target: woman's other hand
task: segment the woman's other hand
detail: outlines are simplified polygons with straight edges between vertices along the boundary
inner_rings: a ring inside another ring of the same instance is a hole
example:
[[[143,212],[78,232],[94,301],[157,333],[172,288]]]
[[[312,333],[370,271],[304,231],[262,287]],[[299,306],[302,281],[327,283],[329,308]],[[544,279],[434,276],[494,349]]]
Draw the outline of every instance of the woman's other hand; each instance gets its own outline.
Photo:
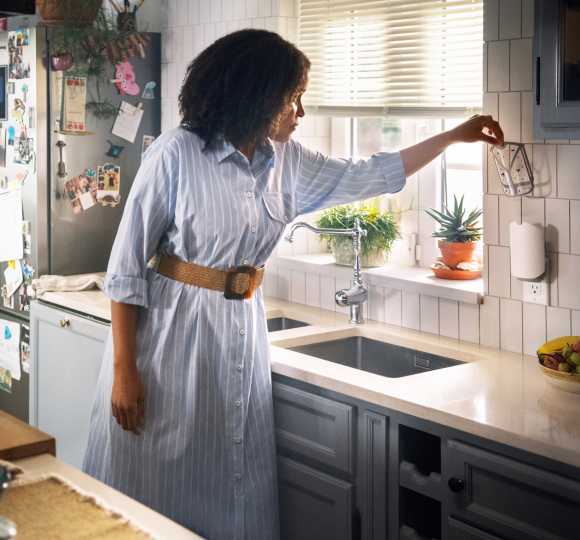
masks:
[[[499,123],[494,120],[492,116],[488,116],[478,115],[470,119],[451,130],[449,133],[454,143],[471,143],[481,141],[496,146],[501,146],[504,141],[504,135]]]
[[[145,394],[144,389],[140,375],[137,369],[132,367],[116,367],[114,373],[114,378],[111,396],[112,413],[116,420],[118,425],[121,425],[123,430],[128,430],[137,435],[141,435],[141,427],[144,422],[144,412]]]

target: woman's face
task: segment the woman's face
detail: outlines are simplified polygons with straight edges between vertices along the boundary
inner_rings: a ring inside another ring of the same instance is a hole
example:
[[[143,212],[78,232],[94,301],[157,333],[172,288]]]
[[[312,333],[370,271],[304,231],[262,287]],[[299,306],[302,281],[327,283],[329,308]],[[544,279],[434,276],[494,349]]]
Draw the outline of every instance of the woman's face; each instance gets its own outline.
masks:
[[[291,102],[279,125],[278,131],[273,138],[274,141],[284,143],[289,141],[299,124],[299,119],[305,116],[305,112],[301,100],[303,95],[307,89],[308,85],[308,76],[305,85],[294,101]]]

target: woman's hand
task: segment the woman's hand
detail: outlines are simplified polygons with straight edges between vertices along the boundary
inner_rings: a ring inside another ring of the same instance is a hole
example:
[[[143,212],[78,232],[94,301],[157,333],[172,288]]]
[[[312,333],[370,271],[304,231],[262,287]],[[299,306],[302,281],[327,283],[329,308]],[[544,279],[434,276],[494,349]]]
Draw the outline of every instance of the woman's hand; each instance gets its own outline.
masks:
[[[136,368],[123,366],[124,367],[115,367],[111,399],[112,413],[116,420],[117,424],[121,425],[123,430],[128,430],[139,436],[141,433],[141,427],[144,422],[144,412],[145,394],[144,389],[140,375]]]
[[[479,115],[470,119],[451,130],[434,136],[406,149],[401,150],[400,153],[407,178],[411,176],[428,164],[445,150],[448,146],[458,143],[470,143],[482,141],[500,147],[504,141],[504,134],[498,123],[490,116],[483,116]],[[484,129],[488,134],[483,133]]]
[[[451,130],[449,134],[453,143],[471,143],[481,141],[496,146],[501,146],[504,141],[504,135],[499,123],[494,120],[492,116],[488,116],[478,115],[470,119]]]

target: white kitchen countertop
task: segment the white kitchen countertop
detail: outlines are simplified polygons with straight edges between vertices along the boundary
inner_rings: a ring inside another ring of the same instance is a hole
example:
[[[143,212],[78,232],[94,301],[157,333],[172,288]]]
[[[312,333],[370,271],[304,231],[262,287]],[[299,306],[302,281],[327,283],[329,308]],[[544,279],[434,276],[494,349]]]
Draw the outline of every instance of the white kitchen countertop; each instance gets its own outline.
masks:
[[[311,326],[271,333],[269,339],[272,345],[272,371],[328,389],[553,459],[580,467],[580,395],[559,391],[549,386],[539,368],[535,357],[510,352],[367,320],[363,326],[350,326],[346,315],[266,297],[267,318],[283,316],[311,322]],[[382,377],[308,356],[282,348],[343,337],[359,335],[465,361],[462,365],[397,379]],[[107,300],[99,290],[82,293],[47,293],[42,299],[65,307],[110,320],[110,313],[105,316]]]
[[[12,462],[25,470],[24,474],[17,477],[18,479],[27,478],[34,478],[44,474],[55,473],[60,475],[81,489],[97,496],[110,506],[125,513],[142,527],[160,537],[169,540],[204,540],[200,536],[181,526],[133,499],[112,488],[49,454],[41,454],[34,456],[20,459]]]

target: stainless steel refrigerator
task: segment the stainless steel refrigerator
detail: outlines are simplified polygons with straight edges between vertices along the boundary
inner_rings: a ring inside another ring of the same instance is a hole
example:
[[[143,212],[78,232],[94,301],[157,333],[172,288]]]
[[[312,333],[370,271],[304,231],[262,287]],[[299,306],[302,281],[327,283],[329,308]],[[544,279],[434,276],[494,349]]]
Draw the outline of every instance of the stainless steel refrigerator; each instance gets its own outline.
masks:
[[[6,100],[8,119],[3,121],[0,133],[0,179],[10,186],[17,174],[29,171],[21,186],[24,223],[30,222],[29,238],[23,237],[29,252],[22,256],[35,275],[26,282],[45,274],[68,275],[106,271],[110,253],[130,189],[141,162],[143,136],[158,137],[161,129],[161,42],[159,33],[143,33],[150,38],[144,50],[145,58],[138,55],[129,58],[139,90],[137,95],[121,95],[116,83],[109,83],[109,79],[115,79],[115,67],[107,63],[107,80],[100,83],[100,95],[116,106],[124,102],[134,106],[142,103],[143,114],[134,142],[129,142],[111,133],[116,118],[97,120],[87,112],[85,129],[94,135],[72,135],[55,133],[67,129],[60,125],[63,87],[63,73],[52,69],[50,55],[51,36],[56,28],[43,24],[25,29],[18,28],[19,17],[8,18],[8,30],[0,32],[0,65],[7,65],[9,74],[6,92],[2,97]],[[115,206],[98,204],[75,214],[69,197],[63,198],[64,183],[91,169],[95,172],[107,162],[120,168],[119,201]],[[22,371],[20,380],[12,380],[10,392],[0,390],[0,409],[28,422],[29,376]],[[21,336],[26,336],[29,316],[26,305],[29,295],[19,293],[28,291],[18,290],[13,294],[13,308],[2,298],[0,302],[0,321],[18,322],[21,326]],[[36,171],[14,159],[23,122],[26,128],[26,139],[31,139],[36,158]],[[24,30],[15,58],[14,43],[9,40],[17,30]],[[60,157],[59,141],[63,141],[62,156],[66,172],[65,178],[58,177]],[[155,82],[152,99],[142,97],[146,84]],[[111,148],[111,144],[124,148],[117,157],[106,155]],[[95,82],[90,80],[86,91],[90,99],[96,92]],[[5,285],[4,272],[8,263],[0,261],[0,284]],[[16,130],[13,145],[8,144],[10,125]],[[22,60],[21,71],[14,70],[11,60]],[[17,117],[23,104],[25,110],[19,122]],[[28,73],[28,78],[9,78]]]

